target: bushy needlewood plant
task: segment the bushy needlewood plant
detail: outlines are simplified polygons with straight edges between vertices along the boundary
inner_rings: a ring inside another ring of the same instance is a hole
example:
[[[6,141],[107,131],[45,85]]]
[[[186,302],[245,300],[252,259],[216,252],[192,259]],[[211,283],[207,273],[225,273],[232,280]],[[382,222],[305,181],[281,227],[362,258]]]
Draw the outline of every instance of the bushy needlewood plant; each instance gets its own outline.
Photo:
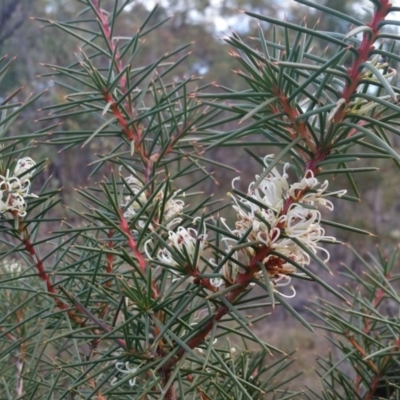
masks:
[[[49,107],[50,113],[44,120],[56,122],[41,131],[20,133],[19,137],[7,137],[7,132],[22,111],[36,100],[16,102],[18,91],[2,100],[0,186],[1,239],[0,324],[0,385],[3,399],[236,399],[291,398],[348,399],[397,398],[400,388],[398,359],[400,320],[380,307],[389,300],[398,305],[400,298],[393,286],[395,255],[369,260],[358,258],[366,273],[361,277],[348,267],[346,272],[357,285],[337,290],[309,268],[311,262],[329,271],[330,244],[342,245],[325,227],[334,227],[369,235],[363,230],[338,223],[330,217],[336,201],[359,201],[355,173],[372,171],[377,168],[349,165],[362,159],[390,158],[399,166],[399,156],[390,141],[390,134],[399,134],[399,90],[395,85],[398,36],[386,30],[393,12],[400,11],[386,0],[373,0],[369,20],[359,20],[307,0],[297,1],[350,23],[348,34],[328,32],[248,12],[249,16],[274,25],[268,38],[261,27],[254,47],[235,34],[225,39],[241,69],[235,72],[244,79],[247,89],[238,93],[228,88],[210,94],[207,86],[199,87],[195,77],[178,80],[173,71],[185,57],[186,45],[143,66],[136,62],[141,43],[148,34],[157,35],[157,25],[152,25],[153,10],[132,37],[117,36],[118,18],[130,2],[115,1],[113,9],[106,11],[98,0],[81,0],[80,22],[43,21],[75,37],[80,47],[76,63],[66,66],[49,65],[48,79],[55,79],[65,92],[65,102]],[[316,281],[333,300],[320,302],[313,312],[324,322],[317,327],[333,332],[334,356],[318,360],[323,390],[290,391],[286,370],[292,358],[259,338],[252,323],[265,319],[274,307],[282,305],[308,329],[312,327],[293,307],[297,280]],[[97,156],[89,175],[101,170],[103,181],[78,191],[82,208],[68,211],[73,217],[54,230],[58,189],[51,189],[47,180],[40,189],[34,181],[43,171],[45,160],[36,160],[32,139],[43,140],[51,130],[50,142],[79,157],[79,146],[107,142],[107,153]],[[263,157],[248,150],[245,155],[259,163],[259,172],[251,182],[240,182],[248,189],[242,192],[237,177],[226,202],[220,202],[195,191],[197,185],[209,178],[208,164],[222,166],[207,156],[208,149],[227,146],[256,146],[262,150]],[[59,120],[83,115],[97,124],[92,130],[62,131],[57,128]],[[340,173],[348,178],[350,191],[332,187],[332,179]],[[233,131],[220,131],[217,127],[228,121],[238,121]],[[0,75],[4,77],[11,63],[2,58]],[[330,45],[321,56],[321,39]],[[254,134],[263,138],[255,143]]]

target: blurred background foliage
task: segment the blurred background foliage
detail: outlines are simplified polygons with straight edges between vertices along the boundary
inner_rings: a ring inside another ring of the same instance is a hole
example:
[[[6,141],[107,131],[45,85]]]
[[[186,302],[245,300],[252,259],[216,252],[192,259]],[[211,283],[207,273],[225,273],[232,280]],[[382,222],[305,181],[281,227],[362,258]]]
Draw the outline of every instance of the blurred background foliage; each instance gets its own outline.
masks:
[[[173,17],[159,28],[156,34],[146,36],[137,59],[144,65],[183,44],[193,42],[189,49],[191,53],[176,70],[177,78],[195,75],[202,77],[198,84],[213,83],[206,91],[220,91],[219,86],[228,86],[236,90],[243,89],[244,82],[234,73],[238,66],[229,52],[229,47],[224,41],[225,32],[229,33],[230,29],[238,32],[254,46],[258,22],[237,11],[243,9],[299,23],[305,18],[309,27],[318,24],[320,30],[335,32],[348,32],[349,26],[335,18],[290,1],[263,0],[162,0],[152,20],[154,25],[168,18]],[[6,79],[0,82],[0,98],[5,98],[19,87],[25,87],[18,96],[22,100],[32,93],[45,92],[33,106],[27,109],[8,134],[28,133],[56,123],[62,124],[62,130],[97,129],[96,121],[77,116],[71,118],[53,117],[48,119],[46,107],[52,104],[63,102],[66,91],[50,79],[40,79],[42,75],[50,73],[50,65],[68,65],[76,62],[76,54],[81,44],[71,36],[37,21],[35,17],[58,21],[76,20],[76,24],[80,23],[76,16],[80,6],[79,1],[51,0],[0,0],[0,54],[17,58]],[[372,246],[379,245],[385,248],[391,248],[400,241],[400,229],[396,216],[400,210],[400,192],[397,167],[390,161],[382,160],[380,164],[381,174],[359,175],[358,186],[361,192],[362,203],[355,207],[350,202],[342,202],[335,207],[335,214],[331,219],[367,230],[378,236],[368,238],[354,233],[329,231],[344,242],[349,242],[362,254],[370,251]],[[93,141],[81,151],[77,159],[71,151],[62,152],[62,146],[38,145],[34,159],[48,158],[46,173],[40,175],[43,182],[52,174],[55,187],[63,187],[60,214],[68,213],[66,206],[79,209],[73,189],[85,185],[88,174],[79,172],[89,170],[94,154],[105,154],[114,143]],[[300,347],[298,361],[307,372],[313,363],[310,351],[320,353],[326,350],[326,340],[298,329],[291,320],[285,320],[284,308],[278,308],[270,320],[277,323],[258,327],[272,340],[276,340],[279,348],[289,351]],[[242,183],[250,182],[259,167],[251,163],[241,147],[210,149],[208,157],[216,161],[230,164],[240,172]],[[154,2],[144,0],[134,2],[118,21],[117,34],[130,37],[147,15]],[[216,198],[224,197],[231,188],[231,180],[238,172],[222,170],[212,166],[215,180],[209,180],[203,184],[202,190],[208,194],[215,193]],[[343,284],[340,272],[342,262],[356,270],[360,267],[357,259],[344,245],[333,249],[330,265],[335,275],[322,278]],[[334,9],[347,14],[354,15],[363,20],[369,17],[362,7],[363,1],[334,0]],[[318,286],[308,284],[307,290],[298,289],[298,296],[291,302],[297,311],[305,313],[311,299],[310,294],[320,295]],[[273,152],[271,147],[255,146],[252,150],[261,156]],[[307,383],[316,387],[315,376],[307,373],[301,378],[301,384]],[[218,127],[220,131],[234,129],[239,122],[235,121]],[[319,44],[321,53],[330,51],[322,40]],[[114,0],[102,1],[103,8],[111,8]],[[291,324],[284,338],[280,334],[281,328]],[[345,179],[338,177],[337,183],[340,188],[347,184]],[[263,28],[267,37],[271,26],[264,22]],[[396,135],[393,140],[398,152],[400,146],[399,139]],[[332,6],[332,1],[324,0],[317,3]],[[102,172],[98,171],[97,178],[101,178]],[[31,120],[36,120],[33,128]],[[35,184],[41,185],[39,178]]]

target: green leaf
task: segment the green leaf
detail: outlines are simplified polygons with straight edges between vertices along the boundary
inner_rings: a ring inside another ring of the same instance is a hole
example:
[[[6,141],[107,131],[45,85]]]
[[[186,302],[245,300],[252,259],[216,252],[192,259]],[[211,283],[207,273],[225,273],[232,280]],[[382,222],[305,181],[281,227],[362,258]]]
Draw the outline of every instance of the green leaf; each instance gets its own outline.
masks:
[[[345,121],[340,124],[354,129],[362,133],[373,141],[383,150],[388,154],[392,156],[395,160],[400,161],[400,157],[394,149],[384,141],[378,137],[375,133],[359,125]]]
[[[370,70],[382,85],[390,95],[392,97],[393,101],[397,101],[397,96],[392,87],[386,79],[375,66],[368,62],[365,62],[360,64],[360,68],[365,68]]]

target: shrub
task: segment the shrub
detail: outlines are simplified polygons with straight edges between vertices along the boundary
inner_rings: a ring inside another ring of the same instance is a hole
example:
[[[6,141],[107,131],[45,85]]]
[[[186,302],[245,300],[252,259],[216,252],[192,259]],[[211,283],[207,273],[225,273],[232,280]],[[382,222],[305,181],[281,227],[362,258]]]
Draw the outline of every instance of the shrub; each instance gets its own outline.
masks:
[[[347,277],[356,284],[336,289],[321,273],[329,270],[330,244],[343,246],[335,237],[338,228],[366,236],[368,231],[339,223],[330,212],[339,201],[359,201],[356,173],[376,171],[375,159],[390,158],[399,167],[399,157],[388,135],[398,134],[399,90],[394,84],[397,35],[384,30],[396,8],[386,0],[374,0],[369,23],[306,0],[299,1],[353,25],[346,34],[328,32],[248,12],[249,16],[274,25],[269,39],[261,27],[255,46],[234,34],[226,40],[241,69],[236,71],[247,86],[242,92],[224,88],[197,87],[196,77],[178,78],[173,73],[185,56],[186,45],[143,66],[136,59],[141,44],[146,35],[157,35],[157,25],[152,25],[153,10],[132,37],[117,37],[115,30],[124,7],[116,1],[113,10],[106,12],[97,0],[82,0],[81,21],[46,22],[75,37],[81,46],[74,65],[54,66],[46,79],[56,79],[65,94],[65,101],[46,108],[51,112],[45,121],[82,117],[96,125],[95,129],[55,131],[55,124],[36,132],[10,137],[5,133],[36,97],[19,104],[17,91],[3,100],[0,125],[2,136],[0,177],[2,246],[1,251],[1,380],[3,399],[132,399],[246,399],[307,397],[325,399],[398,398],[399,297],[394,287],[395,253],[369,261],[358,255],[363,275],[345,266]],[[308,329],[314,330],[289,299],[295,296],[298,281],[315,282],[332,297],[319,300],[312,311],[324,324],[316,326],[334,334],[330,339],[336,351],[326,359],[319,358],[317,372],[323,382],[324,390],[291,391],[286,371],[293,358],[261,339],[252,324],[265,319],[276,306],[283,306]],[[101,181],[76,191],[81,203],[56,230],[58,193],[47,179],[41,187],[34,186],[47,161],[34,159],[33,140],[43,142],[44,136],[50,144],[76,150],[71,155],[71,168],[75,174],[104,174]],[[211,148],[246,147],[244,156],[259,164],[259,173],[241,190],[236,178],[226,201],[217,201],[195,188],[211,176],[206,166],[231,167],[229,156],[224,165],[206,155]],[[92,171],[74,170],[80,147],[97,141],[107,147],[105,154],[95,154]],[[340,174],[348,179],[347,187],[333,187],[333,178]],[[236,122],[231,131],[216,130],[227,121]],[[3,57],[0,74],[4,77],[11,64]],[[321,40],[331,45],[321,56]],[[385,304],[395,304],[396,313],[387,312]],[[364,158],[373,166],[354,165]],[[311,262],[318,266],[321,274],[310,268]],[[250,149],[258,146],[262,156]]]

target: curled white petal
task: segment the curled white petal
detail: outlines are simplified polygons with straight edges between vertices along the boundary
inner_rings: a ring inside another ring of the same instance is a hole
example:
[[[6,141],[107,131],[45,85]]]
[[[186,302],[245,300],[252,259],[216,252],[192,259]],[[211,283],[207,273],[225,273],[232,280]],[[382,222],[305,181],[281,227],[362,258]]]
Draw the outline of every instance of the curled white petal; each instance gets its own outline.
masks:
[[[116,362],[115,367],[119,373],[125,374],[132,375],[136,373],[138,369],[137,367],[130,367],[130,365],[129,361],[125,362]],[[136,377],[132,377],[134,378],[129,379],[129,385],[133,387],[136,383]],[[115,385],[117,382],[117,377],[114,377],[112,381],[111,380],[111,385]]]
[[[117,384],[118,380],[118,379],[119,378],[115,377],[111,380],[110,384],[113,386]]]
[[[292,290],[292,294],[288,295],[278,291],[275,289],[273,290],[281,296],[285,298],[289,298],[287,299],[294,298],[296,295],[296,291],[294,287],[292,286],[289,288]]]

